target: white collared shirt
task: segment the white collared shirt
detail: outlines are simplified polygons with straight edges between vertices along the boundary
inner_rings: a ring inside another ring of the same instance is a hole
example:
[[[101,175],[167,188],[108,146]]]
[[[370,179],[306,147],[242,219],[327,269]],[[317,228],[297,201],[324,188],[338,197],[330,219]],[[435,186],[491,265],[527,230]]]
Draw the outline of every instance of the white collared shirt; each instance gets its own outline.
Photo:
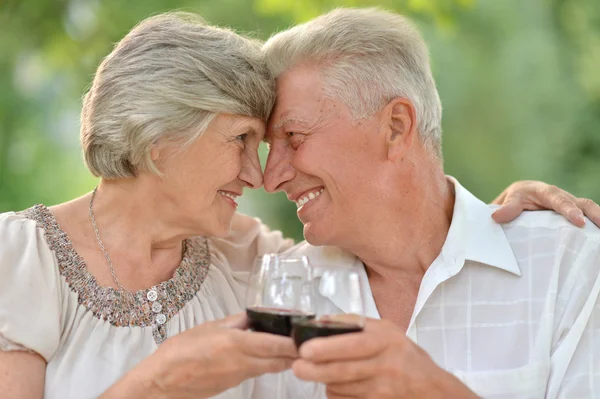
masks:
[[[491,218],[494,207],[483,203],[450,177],[455,186],[456,194],[452,223],[440,254],[426,272],[421,284],[407,335],[428,353],[439,366],[455,375],[481,397],[492,398],[600,398],[600,230],[588,221],[584,228],[575,227],[562,217],[552,212],[526,212],[509,224],[498,225]],[[288,252],[308,254],[313,263],[327,265],[353,265],[361,269],[367,317],[380,318],[361,260],[334,247],[313,247],[303,242]],[[329,298],[340,309],[346,311],[348,304],[343,296]]]

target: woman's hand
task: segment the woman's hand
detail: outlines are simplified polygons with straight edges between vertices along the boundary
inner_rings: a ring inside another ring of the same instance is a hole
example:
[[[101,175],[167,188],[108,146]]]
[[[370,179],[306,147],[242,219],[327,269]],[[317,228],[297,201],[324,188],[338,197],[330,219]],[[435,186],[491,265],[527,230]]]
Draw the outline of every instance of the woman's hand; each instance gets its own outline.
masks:
[[[281,372],[289,368],[298,354],[291,338],[269,334],[245,331],[247,324],[246,315],[240,314],[217,321],[206,323],[182,333],[165,341],[155,353],[142,362],[103,396],[107,398],[136,397],[155,398],[208,398],[238,385],[245,380],[267,373]]]
[[[575,225],[581,227],[585,224],[584,215],[597,225],[600,226],[600,206],[590,199],[582,198],[578,198],[567,192],[555,186],[537,181],[519,181],[512,184],[499,195],[492,203],[502,206],[494,212],[493,219],[498,223],[506,223],[514,219],[518,216],[525,210],[553,210],[562,215]]]

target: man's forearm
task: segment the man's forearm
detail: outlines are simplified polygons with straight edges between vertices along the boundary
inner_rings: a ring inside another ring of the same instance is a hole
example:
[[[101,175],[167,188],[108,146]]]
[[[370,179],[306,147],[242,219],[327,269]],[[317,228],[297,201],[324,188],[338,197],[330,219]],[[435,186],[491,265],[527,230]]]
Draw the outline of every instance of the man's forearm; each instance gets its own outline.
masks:
[[[435,384],[438,389],[434,391],[439,393],[432,397],[431,392],[426,390],[428,393],[428,398],[443,399],[448,398],[473,399],[477,399],[481,398],[472,391],[456,377],[450,373],[444,371],[440,378],[435,379]]]

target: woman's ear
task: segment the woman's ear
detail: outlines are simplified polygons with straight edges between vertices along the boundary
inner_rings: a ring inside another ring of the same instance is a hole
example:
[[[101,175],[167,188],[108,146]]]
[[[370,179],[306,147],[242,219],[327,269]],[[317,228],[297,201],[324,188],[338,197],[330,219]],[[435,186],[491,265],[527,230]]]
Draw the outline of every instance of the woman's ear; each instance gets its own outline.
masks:
[[[159,140],[157,139],[152,143],[151,152],[152,153],[150,153],[152,161],[155,162],[157,161],[160,155],[160,150]]]

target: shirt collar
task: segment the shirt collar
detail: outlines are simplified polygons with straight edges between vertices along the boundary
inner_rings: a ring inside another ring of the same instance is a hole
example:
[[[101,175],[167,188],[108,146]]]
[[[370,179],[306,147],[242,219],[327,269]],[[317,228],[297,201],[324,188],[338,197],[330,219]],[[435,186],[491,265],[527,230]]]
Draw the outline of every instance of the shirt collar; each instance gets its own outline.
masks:
[[[467,190],[453,177],[448,176],[449,181],[454,184],[455,194],[455,201],[451,225],[440,255],[433,263],[447,269],[443,275],[448,278],[458,273],[464,265],[464,261],[468,260],[501,269],[521,277],[521,272],[502,226],[493,221],[491,215],[494,209],[477,198]],[[287,256],[307,255],[314,268],[321,266],[332,267],[356,267],[360,269],[363,276],[361,283],[368,313],[374,313],[368,316],[374,317],[376,310],[369,312],[370,308],[376,309],[368,285],[368,280],[361,260],[353,254],[337,247],[328,246],[316,247],[311,245],[304,241],[285,252]],[[339,308],[345,312],[349,312],[347,300],[343,292],[334,297],[328,296],[331,301]],[[323,295],[323,290],[319,288]]]
[[[448,180],[454,185],[455,193],[455,201],[451,225],[441,252],[444,258],[450,258],[468,260],[495,267],[520,276],[521,272],[502,226],[498,224],[490,217],[495,209],[477,198],[460,184],[455,178],[448,176]],[[360,266],[361,262],[356,256],[340,248],[331,246],[315,247],[304,241],[287,252],[288,255],[307,255],[314,266],[324,265],[328,267],[345,266]]]
[[[505,234],[502,226],[498,224],[490,217],[495,209],[477,198],[452,177],[448,176],[448,180],[454,185],[455,193],[455,201],[452,222],[445,242],[442,249],[442,255],[468,260],[495,267],[520,276],[521,272],[511,247]]]

